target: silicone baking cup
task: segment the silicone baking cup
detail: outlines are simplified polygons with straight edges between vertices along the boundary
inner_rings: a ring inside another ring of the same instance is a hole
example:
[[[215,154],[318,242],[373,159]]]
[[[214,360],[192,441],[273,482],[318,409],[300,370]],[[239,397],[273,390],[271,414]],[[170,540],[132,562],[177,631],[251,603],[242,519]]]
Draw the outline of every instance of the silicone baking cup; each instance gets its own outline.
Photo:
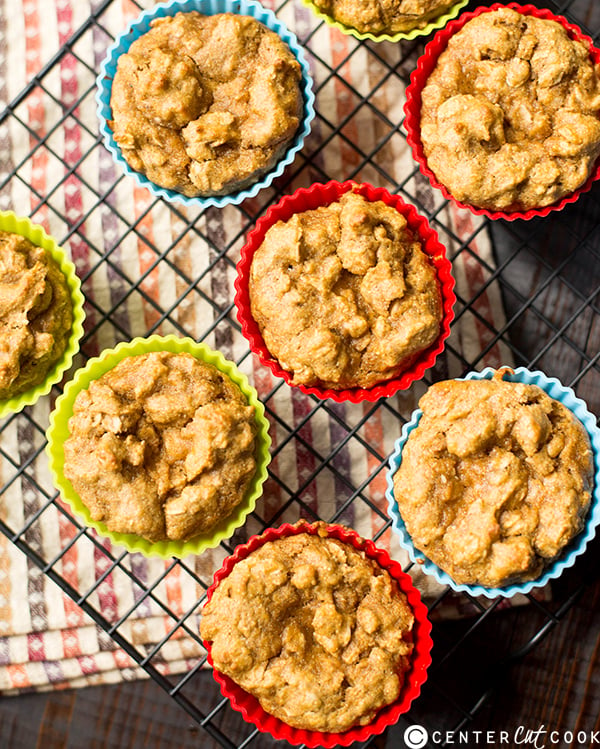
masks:
[[[523,211],[494,211],[461,202],[454,198],[445,186],[438,181],[434,173],[428,166],[420,134],[421,93],[441,54],[446,48],[450,38],[460,30],[468,22],[479,15],[503,8],[509,8],[526,15],[558,22],[565,28],[570,38],[581,42],[588,48],[590,57],[594,64],[600,64],[600,49],[594,47],[592,39],[584,34],[577,26],[543,8],[527,5],[496,3],[489,7],[480,7],[471,12],[462,13],[457,19],[452,21],[442,30],[438,31],[426,47],[410,77],[410,83],[406,90],[406,101],[404,106],[405,118],[404,124],[407,134],[407,141],[411,147],[414,159],[418,162],[421,171],[429,180],[432,186],[440,190],[445,198],[477,215],[484,215],[493,220],[500,219],[511,221],[517,219],[529,220],[535,217],[545,217],[551,212],[561,210],[567,205],[576,201],[580,195],[590,190],[594,181],[600,178],[600,158],[596,163],[591,175],[581,187],[552,205]]]
[[[304,4],[329,25],[347,35],[351,35],[360,40],[370,40],[376,42],[388,41],[397,42],[404,40],[412,40],[418,37],[429,35],[438,29],[443,28],[451,19],[456,18],[462,8],[468,4],[469,0],[461,0],[447,9],[440,15],[433,19],[422,28],[415,28],[408,31],[391,34],[386,33],[376,34],[369,32],[361,32],[354,28],[336,20],[324,12],[312,0],[303,0]]]
[[[400,544],[408,553],[411,560],[419,564],[419,569],[432,576],[440,583],[460,592],[466,592],[477,596],[481,595],[491,599],[529,593],[532,589],[542,587],[551,580],[559,577],[564,570],[574,565],[577,557],[581,555],[595,535],[600,519],[600,430],[597,425],[595,416],[590,413],[585,403],[574,394],[573,390],[563,385],[555,378],[549,377],[541,372],[520,367],[513,369],[500,367],[506,370],[503,379],[508,381],[537,385],[551,397],[559,401],[573,413],[583,425],[589,436],[593,453],[594,483],[589,510],[584,527],[563,552],[537,579],[523,583],[496,588],[455,583],[450,576],[436,565],[415,547],[403,521],[394,494],[393,477],[401,464],[403,448],[411,432],[418,426],[422,413],[419,408],[414,411],[411,418],[404,426],[389,461],[386,495],[393,531],[397,534]],[[480,372],[471,372],[458,380],[472,380],[491,379],[497,370],[488,367]]]
[[[50,254],[56,262],[66,279],[71,297],[73,312],[73,319],[71,331],[64,354],[58,362],[51,368],[42,382],[36,386],[12,398],[0,402],[0,417],[19,412],[25,407],[32,405],[41,397],[49,393],[53,385],[59,383],[64,373],[71,367],[73,360],[79,349],[79,342],[83,334],[84,307],[84,297],[81,291],[81,285],[73,263],[69,260],[64,250],[57,243],[54,238],[47,234],[43,227],[33,223],[29,218],[17,216],[13,211],[0,211],[0,230],[21,235]]]
[[[302,188],[271,206],[265,215],[259,219],[247,238],[237,268],[235,303],[239,322],[252,351],[257,355],[262,363],[270,368],[274,375],[282,378],[291,386],[298,387],[302,392],[314,395],[322,399],[330,398],[336,402],[348,401],[356,403],[362,401],[374,401],[382,397],[388,397],[400,390],[408,388],[412,382],[421,378],[426,370],[432,366],[443,349],[454,316],[453,306],[456,299],[450,261],[446,257],[445,247],[439,242],[438,235],[412,205],[405,203],[399,196],[366,183],[358,184],[351,181],[342,182],[331,181],[324,184],[317,183],[308,188]],[[256,322],[252,316],[249,293],[249,274],[254,254],[262,242],[268,229],[279,220],[286,221],[296,213],[328,205],[338,200],[342,195],[352,189],[370,201],[383,201],[386,205],[396,208],[407,220],[409,227],[421,242],[423,250],[428,254],[435,269],[441,294],[443,315],[440,327],[440,334],[434,343],[415,358],[406,370],[396,377],[368,388],[334,389],[315,386],[293,385],[291,373],[283,369],[277,360],[269,352]]]
[[[292,744],[303,744],[309,747],[323,747],[348,746],[356,741],[365,741],[368,737],[382,733],[387,727],[396,723],[401,715],[408,711],[412,703],[419,695],[427,676],[427,670],[431,662],[431,625],[427,617],[427,609],[409,575],[403,572],[399,563],[391,559],[387,552],[377,547],[372,541],[361,538],[354,530],[338,525],[327,525],[326,530],[328,536],[349,544],[376,562],[396,580],[400,589],[405,595],[414,615],[413,637],[414,649],[401,693],[397,701],[381,709],[370,724],[351,728],[341,733],[331,733],[305,730],[292,727],[264,711],[257,699],[245,691],[227,676],[213,668],[213,674],[220,687],[222,693],[230,702],[233,708],[241,712],[245,720],[255,725],[260,731],[268,733],[276,739],[283,739]],[[323,534],[323,524],[300,523],[296,525],[285,524],[277,528],[270,528],[260,535],[251,537],[246,544],[238,546],[230,557],[226,558],[221,568],[215,574],[213,582],[207,592],[208,602],[221,581],[229,575],[235,564],[266,543],[283,537],[305,533],[316,535]],[[212,666],[211,643],[205,641],[209,662]]]
[[[137,184],[148,189],[153,195],[170,201],[203,208],[211,206],[222,207],[229,204],[238,204],[247,198],[255,197],[260,190],[270,185],[294,159],[310,132],[310,126],[315,114],[313,87],[307,60],[293,33],[289,31],[273,12],[253,0],[172,0],[166,3],[159,3],[136,18],[108,49],[97,79],[97,89],[96,98],[100,132],[106,147],[122,170],[128,175],[134,178]],[[251,16],[279,35],[299,62],[302,73],[300,87],[304,102],[303,116],[291,145],[273,168],[248,187],[223,196],[190,197],[173,190],[161,187],[151,181],[143,174],[132,169],[123,157],[121,150],[114,139],[112,129],[108,123],[112,119],[110,101],[113,81],[120,55],[126,53],[133,42],[149,30],[154,19],[190,11],[197,11],[205,15],[214,15],[220,13],[232,13]]]
[[[56,402],[55,410],[50,414],[50,425],[47,431],[48,444],[46,450],[54,483],[75,514],[87,526],[93,528],[102,536],[132,552],[140,552],[148,557],[180,558],[189,554],[199,554],[206,549],[215,547],[223,540],[229,538],[244,522],[248,514],[253,511],[262,492],[262,486],[267,476],[267,467],[270,462],[268,424],[264,414],[264,407],[258,399],[256,391],[233,363],[225,359],[221,353],[189,338],[153,335],[147,338],[136,338],[129,342],[120,343],[113,349],[107,349],[97,358],[90,359],[85,367],[77,371]],[[89,510],[75,491],[71,483],[64,475],[64,443],[69,435],[69,420],[73,413],[73,407],[76,396],[104,373],[115,367],[122,359],[147,353],[153,351],[186,352],[214,366],[237,384],[255,410],[258,427],[256,453],[257,465],[255,473],[244,500],[210,533],[201,534],[187,541],[162,541],[153,543],[134,534],[117,533],[109,530],[104,523],[93,520]]]

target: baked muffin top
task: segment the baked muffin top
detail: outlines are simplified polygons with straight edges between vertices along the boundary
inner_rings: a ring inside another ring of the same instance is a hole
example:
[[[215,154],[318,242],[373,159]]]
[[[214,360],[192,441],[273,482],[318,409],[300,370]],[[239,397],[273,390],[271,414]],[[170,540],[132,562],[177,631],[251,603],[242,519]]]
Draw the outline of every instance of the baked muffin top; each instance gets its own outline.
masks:
[[[352,190],[330,205],[294,214],[288,221],[279,221],[269,228],[253,258],[249,276],[251,313],[259,327],[267,348],[285,370],[292,372],[294,384],[315,385],[338,389],[370,386],[395,376],[410,365],[416,356],[433,343],[439,334],[442,313],[441,298],[434,268],[400,212],[380,201],[370,202]]]
[[[132,43],[127,53],[120,56],[112,87],[111,102],[114,138],[132,169],[144,173],[154,184],[192,196],[222,195],[236,191],[251,183],[273,166],[293,139],[302,115],[303,101],[300,89],[301,71],[299,63],[279,36],[251,17],[228,13],[205,16],[193,11],[153,20],[150,30]]]
[[[257,698],[264,710],[292,726],[309,730],[341,732],[357,724],[368,724],[379,709],[398,698],[412,650],[411,633],[414,617],[404,595],[388,572],[350,545],[324,535],[303,533],[267,542],[234,566],[230,574],[220,582],[203,611],[200,629],[202,638],[212,642],[211,654],[215,667]]]
[[[325,13],[339,22],[362,33],[387,34],[408,31],[417,28],[424,28],[430,20],[439,16],[446,10],[456,3],[456,0],[314,0],[315,5]]]
[[[201,361],[189,354],[163,351],[127,357],[77,395],[69,423],[70,435],[64,444],[64,473],[95,520],[103,522],[111,532],[136,534],[153,542],[163,540],[185,540],[210,531],[243,500],[256,467],[255,450],[255,411],[237,385],[212,365]]]
[[[59,266],[50,254],[21,235],[0,231],[0,399],[5,400],[20,394],[41,383],[52,368],[64,354],[72,328],[73,312],[71,299],[67,281]]]
[[[600,68],[594,65],[584,44],[571,39],[559,22],[524,15],[507,7],[474,18],[449,39],[447,48],[440,56],[422,91],[421,138],[428,165],[438,179],[458,201],[484,208],[505,211],[524,210],[551,205],[580,187],[586,182],[600,153]]]
[[[592,451],[586,430],[569,409],[534,385],[503,381],[501,369],[492,380],[446,381],[434,384],[418,403],[424,414],[403,447],[401,464],[394,477],[394,496],[414,545],[457,582],[495,587],[537,578],[582,529],[590,501],[593,479]]]

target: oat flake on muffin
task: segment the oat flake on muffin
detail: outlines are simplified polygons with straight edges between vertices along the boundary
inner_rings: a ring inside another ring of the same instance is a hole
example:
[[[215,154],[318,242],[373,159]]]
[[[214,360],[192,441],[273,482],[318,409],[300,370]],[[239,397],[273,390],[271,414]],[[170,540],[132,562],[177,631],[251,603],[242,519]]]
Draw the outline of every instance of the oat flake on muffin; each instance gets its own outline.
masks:
[[[379,709],[395,701],[400,693],[413,647],[412,640],[413,614],[404,595],[388,572],[351,545],[327,536],[325,531],[320,535],[302,533],[269,541],[235,564],[228,576],[220,582],[203,611],[201,629],[202,638],[211,642],[211,653],[215,669],[231,677],[242,689],[256,696],[264,710],[291,726],[308,730],[338,732],[369,723]]]
[[[56,262],[46,250],[31,243],[26,237],[10,232],[0,232],[0,399],[5,400],[20,394],[41,383],[52,368],[64,354],[71,332],[73,320],[73,308],[67,280]]]
[[[69,423],[70,435],[64,444],[64,473],[95,520],[103,522],[111,532],[136,534],[153,542],[164,540],[186,540],[211,530],[243,500],[256,468],[255,449],[256,430],[255,411],[237,385],[215,367],[188,354],[160,351],[125,358],[77,395]]]
[[[134,41],[126,54],[119,57],[111,95],[112,119],[110,123],[115,140],[132,169],[143,173],[157,185],[190,196],[226,195],[246,187],[274,166],[290,144],[299,125],[303,107],[300,64],[278,35],[250,16],[224,13],[207,16],[193,11],[153,20],[149,31]]]
[[[434,267],[400,212],[381,201],[370,201],[350,190],[330,205],[294,214],[286,221],[279,221],[268,229],[262,243],[253,256],[249,277],[249,290],[252,316],[258,325],[268,350],[293,377],[293,384],[316,385],[336,389],[371,386],[396,376],[411,365],[418,356],[438,338],[442,313],[441,296]]]
[[[449,39],[422,91],[420,135],[428,166],[456,200],[481,208],[508,212],[549,206],[575,191],[587,181],[600,154],[600,70],[592,61],[585,43],[571,39],[563,26],[556,21],[522,14],[510,8],[502,8],[474,17]]]
[[[423,413],[403,448],[400,466],[394,477],[394,497],[414,546],[457,582],[495,587],[536,579],[582,529],[589,506],[593,481],[592,453],[588,433],[571,411],[537,386],[502,380],[502,369],[490,380],[451,380],[433,384],[418,403]]]

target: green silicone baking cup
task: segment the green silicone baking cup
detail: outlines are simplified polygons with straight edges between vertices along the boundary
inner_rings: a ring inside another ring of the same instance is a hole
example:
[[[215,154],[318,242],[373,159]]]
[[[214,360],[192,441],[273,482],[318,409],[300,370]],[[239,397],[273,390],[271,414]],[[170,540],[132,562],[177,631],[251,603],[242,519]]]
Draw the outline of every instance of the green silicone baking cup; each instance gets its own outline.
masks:
[[[221,353],[189,338],[153,335],[147,338],[136,338],[129,342],[120,343],[113,349],[107,349],[97,358],[90,359],[85,367],[77,371],[56,402],[56,407],[50,415],[50,424],[46,435],[48,442],[46,449],[53,481],[61,496],[85,525],[96,530],[98,534],[125,548],[131,552],[140,552],[148,557],[179,558],[192,554],[199,554],[227,539],[243,524],[248,514],[253,511],[262,492],[262,486],[267,476],[267,467],[270,461],[268,425],[263,404],[259,401],[257,393],[233,362],[226,360]],[[89,510],[75,491],[71,483],[64,475],[64,443],[69,435],[68,422],[73,413],[73,406],[77,394],[88,387],[92,381],[111,369],[124,358],[144,354],[153,351],[187,352],[202,361],[213,365],[237,384],[255,410],[255,416],[257,424],[256,471],[243,501],[209,533],[201,534],[187,541],[168,541],[152,542],[134,534],[111,532],[104,523],[93,520]]]
[[[43,381],[36,386],[9,399],[0,401],[0,418],[12,413],[17,413],[27,406],[33,405],[39,398],[48,394],[53,386],[61,380],[64,373],[71,367],[73,360],[79,349],[79,342],[83,334],[83,323],[85,316],[83,308],[84,302],[80,281],[76,274],[75,266],[68,258],[64,250],[57,243],[54,238],[47,234],[43,227],[32,222],[29,218],[17,216],[13,211],[0,211],[0,231],[9,232],[21,235],[36,245],[44,249],[55,260],[66,279],[71,297],[73,312],[73,321],[70,335],[63,355],[48,372]]]
[[[427,25],[422,28],[415,28],[405,32],[397,32],[393,34],[381,33],[383,34],[374,34],[370,32],[361,32],[354,28],[340,22],[325,13],[315,5],[312,0],[303,0],[304,5],[311,9],[317,16],[323,20],[330,26],[337,29],[347,35],[351,35],[360,40],[370,40],[376,42],[390,41],[391,42],[398,42],[404,40],[413,40],[418,37],[427,36],[442,28],[451,20],[457,17],[461,9],[467,5],[470,0],[461,0],[442,13],[441,15],[431,20]]]

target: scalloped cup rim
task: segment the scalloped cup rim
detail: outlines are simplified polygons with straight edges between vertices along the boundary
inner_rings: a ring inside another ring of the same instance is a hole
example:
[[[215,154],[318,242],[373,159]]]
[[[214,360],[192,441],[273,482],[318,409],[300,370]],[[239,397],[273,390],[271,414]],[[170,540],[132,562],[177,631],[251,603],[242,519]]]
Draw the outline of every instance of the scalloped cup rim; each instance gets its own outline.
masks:
[[[315,15],[321,19],[329,26],[337,29],[346,35],[352,36],[359,40],[369,40],[377,43],[385,41],[395,43],[402,41],[411,41],[420,37],[427,36],[439,29],[443,28],[449,21],[457,17],[461,10],[468,4],[469,0],[458,0],[438,17],[432,20],[422,28],[415,28],[405,32],[397,32],[393,34],[385,32],[378,34],[371,32],[361,32],[350,26],[334,19],[316,6],[313,0],[302,0],[305,6],[309,8]]]
[[[557,378],[549,376],[538,370],[531,370],[525,367],[501,367],[495,368],[487,367],[480,371],[473,371],[455,380],[490,379],[497,370],[506,370],[506,376],[517,382],[538,385],[550,396],[562,402],[581,422],[589,436],[592,449],[594,466],[594,484],[586,522],[580,533],[571,540],[561,555],[537,579],[495,588],[474,584],[457,583],[415,547],[402,519],[394,495],[393,477],[400,464],[402,449],[411,431],[417,426],[422,414],[419,408],[414,410],[409,421],[404,424],[400,438],[396,441],[394,449],[388,460],[388,468],[386,474],[386,497],[393,530],[397,535],[400,545],[407,551],[412,562],[419,564],[419,568],[436,579],[440,584],[450,586],[453,590],[493,599],[500,597],[509,598],[517,594],[528,594],[534,589],[542,587],[552,580],[556,579],[567,569],[574,565],[578,557],[584,553],[588,544],[594,537],[600,521],[600,429],[584,401],[576,396],[572,389],[562,384]]]
[[[270,462],[270,438],[263,405],[245,375],[219,351],[205,344],[186,337],[152,335],[121,342],[112,348],[108,348],[88,361],[85,367],[78,370],[56,402],[55,408],[50,415],[50,423],[46,434],[47,440],[46,451],[53,483],[78,519],[86,526],[95,530],[100,537],[107,538],[131,552],[139,552],[148,557],[159,557],[165,559],[173,557],[182,558],[191,554],[199,554],[231,537],[235,531],[243,525],[247,517],[254,509],[262,493],[262,486],[267,477],[267,468]],[[111,369],[124,358],[162,350],[189,353],[214,366],[233,380],[255,408],[255,415],[258,428],[256,449],[257,467],[252,481],[242,502],[233,509],[229,516],[222,519],[212,531],[198,535],[186,541],[161,541],[153,543],[135,534],[110,531],[104,523],[92,519],[89,511],[63,473],[64,457],[63,444],[68,434],[68,422],[77,394],[105,372]]]
[[[322,747],[332,749],[336,746],[348,746],[353,743],[381,733],[396,722],[400,716],[408,711],[413,701],[418,697],[427,677],[427,670],[431,663],[431,624],[427,616],[427,609],[409,575],[402,571],[400,564],[389,556],[388,552],[376,546],[373,541],[361,537],[355,530],[333,523],[326,523],[328,534],[363,551],[391,574],[398,581],[400,589],[404,592],[414,613],[418,631],[415,641],[415,655],[405,683],[401,699],[381,709],[370,724],[363,726],[355,726],[341,733],[321,732],[294,728],[264,711],[260,706],[257,699],[242,689],[228,677],[214,668],[211,656],[211,642],[204,641],[215,680],[219,685],[223,696],[230,700],[232,707],[242,713],[244,719],[257,727],[261,732],[268,733],[276,739],[282,739],[294,744],[304,744],[309,747]],[[318,524],[304,521],[296,525],[285,523],[276,528],[270,527],[236,547],[232,555],[225,559],[221,568],[215,573],[213,582],[207,591],[207,601],[211,599],[213,592],[222,580],[228,576],[236,563],[267,542],[290,535],[309,533],[318,534]]]
[[[594,182],[600,179],[600,156],[585,183],[572,192],[550,205],[521,211],[497,211],[461,202],[452,195],[446,186],[439,182],[427,163],[420,136],[419,116],[420,112],[421,91],[439,56],[445,50],[450,37],[462,28],[467,22],[480,15],[502,8],[510,8],[535,17],[554,20],[560,23],[572,37],[581,41],[587,46],[590,57],[595,64],[600,64],[600,48],[595,47],[592,39],[564,17],[545,8],[539,8],[531,4],[507,3],[496,2],[490,6],[480,6],[471,11],[467,11],[449,22],[444,28],[439,30],[427,44],[410,76],[410,82],[406,90],[406,100],[403,106],[405,115],[404,126],[407,132],[407,142],[421,171],[433,187],[441,192],[444,198],[458,207],[469,211],[478,216],[484,216],[494,221],[501,219],[508,221],[542,218],[559,211],[578,200],[580,196],[590,190]]]
[[[79,344],[84,332],[83,325],[85,319],[84,304],[85,300],[81,288],[81,282],[77,274],[75,265],[68,257],[65,250],[52,235],[46,232],[43,226],[34,222],[29,217],[17,215],[13,210],[0,211],[0,230],[19,234],[50,254],[58,265],[65,278],[69,289],[73,312],[73,318],[70,335],[63,355],[53,366],[39,384],[11,398],[0,401],[0,418],[21,412],[25,407],[34,405],[40,398],[49,394],[53,386],[61,381],[66,372],[71,368],[74,359],[79,350]]]
[[[107,49],[105,57],[100,66],[100,72],[96,79],[96,111],[103,142],[115,162],[127,176],[132,177],[138,186],[146,188],[154,197],[162,198],[170,202],[203,209],[210,207],[222,208],[228,205],[238,205],[248,198],[254,198],[261,190],[270,186],[294,160],[302,148],[311,130],[311,124],[315,116],[313,84],[307,59],[295,35],[277,18],[272,10],[263,6],[256,0],[168,0],[143,11],[126,28]],[[155,184],[146,175],[131,168],[123,156],[121,150],[114,140],[112,130],[108,124],[111,117],[110,98],[114,74],[118,58],[128,50],[131,43],[149,28],[150,19],[167,16],[173,8],[187,12],[192,10],[207,11],[203,6],[210,6],[210,16],[220,12],[248,13],[280,36],[300,64],[302,75],[300,86],[303,99],[303,115],[296,132],[289,146],[273,167],[246,187],[228,194],[211,196],[187,196],[182,193]]]
[[[364,182],[330,180],[325,183],[314,183],[308,188],[300,188],[271,205],[265,214],[259,218],[252,230],[248,233],[237,264],[237,274],[234,284],[235,292],[234,301],[243,334],[263,365],[267,366],[275,376],[283,379],[291,387],[323,400],[328,398],[336,402],[372,402],[406,389],[414,382],[421,379],[427,369],[431,368],[444,349],[454,317],[455,285],[450,262],[436,232],[423,215],[419,214],[415,206],[403,200],[401,196],[391,193],[387,189]],[[288,220],[294,213],[330,204],[352,188],[370,200],[380,200],[400,211],[407,219],[409,227],[422,239],[423,248],[435,269],[442,301],[442,318],[439,335],[429,347],[418,354],[408,368],[395,377],[376,384],[369,388],[355,388],[337,389],[293,384],[291,373],[283,369],[277,359],[270,354],[256,323],[251,314],[247,279],[253,255],[269,227],[278,220]]]

